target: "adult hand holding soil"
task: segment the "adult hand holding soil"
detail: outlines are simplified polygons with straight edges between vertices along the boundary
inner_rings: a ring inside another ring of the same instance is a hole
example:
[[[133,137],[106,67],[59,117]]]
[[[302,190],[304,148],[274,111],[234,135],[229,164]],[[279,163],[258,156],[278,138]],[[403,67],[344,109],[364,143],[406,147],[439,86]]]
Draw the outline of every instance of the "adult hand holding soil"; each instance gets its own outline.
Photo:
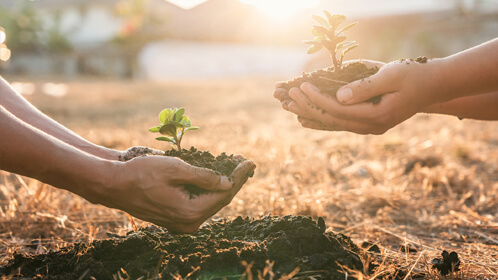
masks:
[[[323,95],[316,87],[308,83],[303,83],[300,88],[292,88],[286,97],[285,90],[276,88],[274,96],[282,102],[283,108],[297,114],[299,120],[304,127],[316,129],[338,131],[342,130],[363,134],[381,134],[403,121],[420,112],[447,114],[485,120],[498,120],[498,51],[498,38],[476,47],[445,58],[418,62],[410,60],[399,61],[393,62],[382,67],[379,72],[365,79],[353,82],[342,87],[337,93],[336,98]],[[363,102],[375,96],[383,96],[378,104]]]
[[[218,175],[209,170],[191,166],[176,158],[157,156],[140,157],[126,162],[105,159],[83,151],[21,120],[0,104],[0,131],[6,132],[0,136],[0,169],[33,178],[58,188],[68,190],[94,203],[98,203],[126,211],[141,218],[180,232],[190,232],[196,230],[200,224],[230,202],[254,170],[254,164],[248,160],[240,163],[229,178]],[[191,199],[188,193],[184,190],[184,184],[192,184],[213,191]]]
[[[164,227],[176,232],[194,232],[207,219],[231,202],[231,201],[254,170],[255,166],[251,161],[247,160],[239,164],[233,172],[230,178],[219,175],[209,169],[192,166],[177,158],[160,156],[147,156],[132,159],[119,165],[116,171],[116,178],[104,195],[98,198],[98,203],[123,210],[137,217]],[[192,197],[184,186],[190,184],[209,191]]]

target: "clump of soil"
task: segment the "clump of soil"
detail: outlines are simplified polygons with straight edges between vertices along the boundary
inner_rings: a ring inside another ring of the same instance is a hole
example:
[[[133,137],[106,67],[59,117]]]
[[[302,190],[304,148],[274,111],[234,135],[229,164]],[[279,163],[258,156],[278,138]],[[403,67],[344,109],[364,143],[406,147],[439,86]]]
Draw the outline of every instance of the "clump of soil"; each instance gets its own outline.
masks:
[[[335,97],[337,90],[348,83],[366,78],[378,72],[379,67],[369,68],[364,64],[360,62],[355,62],[346,65],[339,69],[334,69],[334,67],[330,67],[325,69],[320,69],[310,73],[303,73],[301,76],[289,81],[282,83],[282,88],[289,90],[293,87],[298,87],[298,89],[303,82],[308,82],[318,87],[321,93],[327,94]],[[380,100],[380,96],[369,99],[367,102],[378,103]]]
[[[445,276],[451,272],[455,272],[459,271],[460,261],[457,253],[453,251],[453,252],[449,253],[445,250],[443,250],[441,254],[442,258],[436,258],[431,261],[433,265],[433,268],[437,269],[441,274]]]
[[[362,271],[363,266],[359,256],[359,249],[349,238],[341,234],[325,231],[325,225],[320,217],[318,224],[309,217],[288,215],[283,217],[267,216],[256,219],[238,217],[231,221],[224,220],[203,226],[194,234],[172,234],[164,229],[153,226],[142,228],[138,231],[129,233],[125,236],[102,240],[97,240],[89,244],[78,243],[60,250],[38,255],[29,255],[15,254],[9,264],[0,268],[0,275],[29,277],[36,279],[112,279],[114,274],[127,274],[131,280],[141,277],[159,279],[172,279],[176,275],[193,279],[241,279],[248,268],[255,277],[260,273],[264,273],[265,267],[275,274],[274,279],[290,273],[299,267],[297,275],[311,279],[346,279],[340,266]]]
[[[181,159],[191,165],[210,169],[218,173],[226,176],[230,176],[237,166],[239,164],[246,159],[240,158],[234,158],[234,155],[228,155],[224,152],[216,157],[208,151],[198,151],[195,147],[191,147],[189,150],[185,149],[179,150],[169,150],[164,153],[164,156],[176,157]],[[188,191],[191,199],[201,194],[208,193],[210,192],[195,185],[188,184],[183,187]],[[251,173],[249,177],[253,177]]]
[[[169,150],[164,153],[164,156],[176,157],[181,159],[189,164],[200,167],[211,169],[220,174],[227,176],[231,175],[231,174],[237,166],[240,163],[245,160],[242,158],[234,158],[234,155],[228,155],[224,152],[216,157],[208,151],[198,151],[195,147],[191,147],[189,150],[185,149],[179,150]]]
[[[228,155],[224,152],[216,157],[208,151],[200,151],[193,147],[189,149],[173,150],[169,150],[164,152],[146,147],[138,146],[130,148],[125,155],[119,157],[119,160],[123,161],[127,161],[137,157],[151,155],[160,155],[180,158],[187,163],[194,166],[210,169],[219,174],[224,175],[230,178],[230,176],[238,165],[246,159],[232,155]],[[188,192],[191,198],[204,193],[210,193],[206,190],[198,187],[197,186],[188,184],[189,185],[184,185],[185,190]],[[253,173],[246,176],[252,177]]]

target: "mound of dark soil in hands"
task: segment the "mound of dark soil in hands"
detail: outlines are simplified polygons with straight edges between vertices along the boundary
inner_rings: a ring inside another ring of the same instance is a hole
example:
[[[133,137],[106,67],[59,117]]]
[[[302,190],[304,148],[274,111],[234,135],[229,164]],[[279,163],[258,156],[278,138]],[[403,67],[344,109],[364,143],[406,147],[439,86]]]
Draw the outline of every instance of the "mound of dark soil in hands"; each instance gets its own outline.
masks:
[[[200,151],[195,148],[196,147],[192,147],[188,150],[183,148],[181,151],[175,150],[169,150],[164,153],[165,156],[177,157],[190,164],[195,166],[207,168],[213,170],[218,173],[227,176],[231,175],[231,174],[237,166],[240,163],[246,159],[240,158],[234,158],[234,155],[228,155],[224,152],[216,157],[208,151]]]
[[[340,69],[337,70],[333,67],[322,69],[309,73],[303,73],[300,77],[284,82],[281,87],[288,90],[294,87],[300,87],[301,83],[308,82],[319,88],[321,93],[327,94],[335,97],[337,90],[348,83],[366,78],[378,72],[379,67],[369,68],[364,64],[360,62],[355,62],[346,65]],[[380,101],[380,97],[374,97],[366,102],[371,102],[376,103]]]
[[[159,279],[172,279],[176,276],[192,279],[239,279],[250,272],[254,278],[260,273],[266,280],[272,272],[275,279],[299,270],[296,275],[312,279],[346,279],[339,266],[344,266],[350,269],[362,270],[362,263],[358,255],[359,250],[348,237],[325,230],[325,225],[320,217],[318,224],[309,217],[299,216],[287,216],[283,217],[268,216],[257,219],[239,217],[231,221],[219,221],[202,227],[194,234],[173,234],[161,228],[151,226],[135,232],[130,232],[125,236],[102,240],[97,240],[89,244],[78,243],[72,246],[40,255],[26,255],[16,254],[8,265],[0,268],[0,275],[41,279],[111,279],[119,274],[134,279],[141,277]]]

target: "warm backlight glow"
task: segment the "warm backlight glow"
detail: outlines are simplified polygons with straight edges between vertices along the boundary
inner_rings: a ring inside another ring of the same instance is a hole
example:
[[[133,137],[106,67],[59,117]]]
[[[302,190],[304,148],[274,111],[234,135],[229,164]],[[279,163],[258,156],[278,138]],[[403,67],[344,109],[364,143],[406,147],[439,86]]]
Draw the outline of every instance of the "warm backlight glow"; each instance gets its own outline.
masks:
[[[277,20],[281,20],[281,21],[290,19],[293,16],[299,13],[301,9],[316,7],[320,2],[320,0],[239,0],[246,4],[254,5],[264,13],[268,15],[272,19]]]
[[[4,29],[0,27],[0,45],[4,43],[6,39],[6,35],[4,30],[2,30]]]

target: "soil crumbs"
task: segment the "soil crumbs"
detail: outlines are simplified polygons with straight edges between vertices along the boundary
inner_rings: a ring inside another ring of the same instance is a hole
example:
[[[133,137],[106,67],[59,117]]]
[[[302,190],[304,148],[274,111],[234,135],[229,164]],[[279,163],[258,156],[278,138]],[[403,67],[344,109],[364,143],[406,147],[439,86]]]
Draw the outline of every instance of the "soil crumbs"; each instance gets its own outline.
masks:
[[[208,151],[199,151],[194,146],[189,149],[175,150],[169,150],[164,153],[165,156],[177,157],[190,164],[195,166],[207,168],[213,170],[218,173],[227,176],[231,175],[231,174],[240,162],[241,163],[244,159],[242,158],[234,158],[234,155],[228,155],[224,152],[216,157]]]
[[[302,83],[307,82],[311,83],[319,88],[322,93],[334,96],[338,89],[348,83],[366,78],[378,72],[379,67],[369,68],[364,64],[360,62],[355,62],[346,65],[337,71],[332,67],[317,70],[310,73],[303,73],[301,76],[289,81],[282,83],[282,87],[288,90],[293,87],[297,87],[299,88]]]
[[[255,276],[273,273],[273,280],[293,273],[301,279],[349,279],[343,273],[343,267],[361,271],[363,267],[357,246],[345,235],[326,231],[323,219],[319,218],[318,224],[309,217],[288,215],[283,217],[267,216],[256,219],[238,217],[231,221],[224,220],[205,225],[193,234],[173,234],[162,228],[151,226],[119,236],[104,240],[96,240],[90,244],[78,243],[60,250],[38,255],[15,254],[7,266],[0,267],[0,275],[41,279],[112,279],[117,275],[126,275],[130,280],[142,277],[158,279],[244,279],[250,274]]]
[[[242,158],[234,158],[234,155],[228,155],[224,152],[216,157],[208,151],[198,151],[195,147],[191,147],[189,150],[185,149],[179,150],[169,150],[164,153],[164,156],[176,157],[181,159],[191,165],[210,169],[218,173],[229,177],[235,169],[244,159]],[[201,188],[195,185],[188,184],[183,187],[189,193],[190,199],[202,194],[209,193],[210,191]],[[252,177],[252,174],[248,175]]]

